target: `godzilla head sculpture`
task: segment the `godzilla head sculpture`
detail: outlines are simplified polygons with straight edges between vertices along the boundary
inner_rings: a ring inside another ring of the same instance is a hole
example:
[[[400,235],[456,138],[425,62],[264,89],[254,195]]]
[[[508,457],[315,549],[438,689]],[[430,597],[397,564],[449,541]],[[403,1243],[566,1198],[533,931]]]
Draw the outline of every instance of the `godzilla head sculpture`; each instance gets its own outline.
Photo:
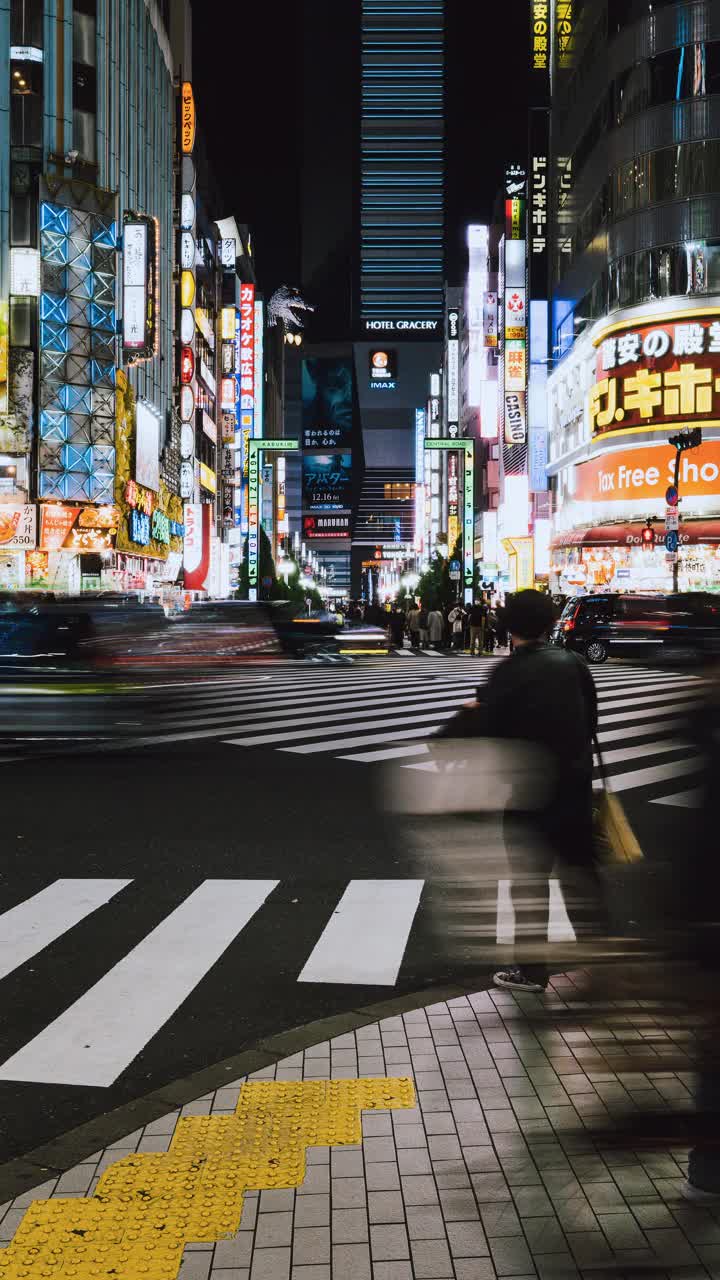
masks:
[[[303,328],[303,318],[297,316],[294,312],[299,311],[314,312],[314,307],[303,299],[297,290],[282,285],[273,294],[268,303],[267,313],[269,327],[274,327],[281,322],[286,332],[291,328]]]

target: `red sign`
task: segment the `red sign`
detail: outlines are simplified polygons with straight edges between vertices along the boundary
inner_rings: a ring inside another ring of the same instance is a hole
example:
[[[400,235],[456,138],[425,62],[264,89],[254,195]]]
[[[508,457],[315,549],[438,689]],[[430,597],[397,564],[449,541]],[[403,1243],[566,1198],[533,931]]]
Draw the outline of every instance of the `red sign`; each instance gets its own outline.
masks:
[[[240,372],[239,377],[242,408],[254,408],[255,356],[255,284],[242,283],[240,287]],[[245,398],[250,397],[249,403]]]
[[[82,507],[51,504],[40,504],[40,548],[46,551],[63,549],[84,552],[95,552],[113,549],[118,523],[118,513],[115,507]]]
[[[699,312],[675,313],[674,318],[635,325],[629,324],[601,333],[597,341],[596,382],[589,395],[589,417],[595,434],[621,429],[676,425],[697,422],[720,421],[720,320]]]
[[[350,515],[345,515],[312,515],[303,517],[303,535],[305,539],[321,539],[350,538]]]

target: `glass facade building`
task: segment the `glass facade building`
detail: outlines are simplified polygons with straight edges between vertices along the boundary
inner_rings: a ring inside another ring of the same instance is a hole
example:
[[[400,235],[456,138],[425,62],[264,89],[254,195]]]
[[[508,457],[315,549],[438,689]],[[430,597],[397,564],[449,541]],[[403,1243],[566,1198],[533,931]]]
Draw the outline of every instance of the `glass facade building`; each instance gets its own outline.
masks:
[[[361,201],[361,315],[366,331],[374,322],[435,321],[437,328],[443,312],[444,224],[444,0],[362,0]]]
[[[61,590],[100,585],[101,575],[118,566],[113,556],[118,525],[117,477],[132,475],[134,417],[121,442],[117,425],[120,408],[140,403],[158,426],[150,431],[167,494],[177,491],[177,469],[172,460],[174,196],[176,98],[167,11],[154,0],[8,0],[0,9],[0,41],[5,72],[0,123],[0,471],[5,482],[0,494],[5,516],[18,508],[32,536],[2,553],[0,584],[9,587],[46,586]],[[129,217],[144,219],[151,230],[152,270],[145,283],[152,294],[153,342],[139,360],[122,360],[122,254],[124,221]]]
[[[551,371],[548,381],[549,467],[553,493],[553,585],[565,593],[595,589],[625,590],[720,589],[720,378],[716,377],[720,335],[720,25],[718,0],[646,5],[617,0],[585,0],[573,7],[569,65],[553,65],[551,128],[553,164]],[[679,521],[665,512],[665,492],[673,476],[675,449],[669,440],[688,427],[702,428],[702,443],[681,467]],[[694,389],[678,394],[692,380]]]

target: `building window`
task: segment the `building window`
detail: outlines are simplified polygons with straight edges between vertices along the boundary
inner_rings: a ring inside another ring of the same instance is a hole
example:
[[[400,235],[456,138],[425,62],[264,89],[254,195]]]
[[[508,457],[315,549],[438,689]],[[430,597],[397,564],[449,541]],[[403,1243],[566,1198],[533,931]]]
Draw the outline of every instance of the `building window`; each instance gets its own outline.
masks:
[[[11,66],[11,146],[42,147],[42,113],[43,67],[42,63],[29,61],[12,61]]]
[[[29,46],[35,48],[43,48],[43,0],[11,0],[11,12],[10,16],[11,26],[10,42],[11,46]]]
[[[384,497],[386,501],[403,502],[409,502],[414,499],[414,485],[410,483],[396,482],[384,483]]]
[[[97,93],[96,56],[96,23],[95,0],[75,0],[73,8],[73,147],[84,161],[95,163],[97,156]]]

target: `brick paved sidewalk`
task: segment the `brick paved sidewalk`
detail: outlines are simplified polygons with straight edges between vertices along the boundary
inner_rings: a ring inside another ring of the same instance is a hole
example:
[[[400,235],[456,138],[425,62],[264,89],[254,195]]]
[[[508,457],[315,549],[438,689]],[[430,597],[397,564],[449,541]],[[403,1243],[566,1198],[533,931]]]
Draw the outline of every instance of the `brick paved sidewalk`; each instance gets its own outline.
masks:
[[[649,1002],[622,1000],[596,1020],[571,976],[557,978],[545,999],[493,990],[389,1018],[287,1058],[251,1079],[286,1081],[414,1076],[418,1105],[412,1109],[363,1113],[363,1145],[309,1149],[305,1181],[299,1189],[248,1192],[239,1231],[231,1240],[186,1246],[180,1276],[185,1280],[490,1280],[500,1277],[570,1280],[586,1272],[595,1280],[641,1267],[648,1277],[720,1277],[720,1211],[690,1206],[679,1196],[688,1152],[597,1151],[584,1126],[603,1128],[628,1109],[669,1109],[690,1103],[692,1034],[684,1017],[655,1019]],[[81,1198],[94,1193],[100,1174],[130,1152],[166,1152],[179,1116],[233,1115],[242,1081],[237,1081],[132,1134],[49,1183],[0,1208],[0,1239],[7,1246],[31,1201],[50,1197]],[[528,1022],[526,1015],[543,1009],[577,1009],[572,1027]],[[671,1057],[674,1070],[663,1070],[663,1059]],[[632,1070],[641,1056],[643,1071]]]

